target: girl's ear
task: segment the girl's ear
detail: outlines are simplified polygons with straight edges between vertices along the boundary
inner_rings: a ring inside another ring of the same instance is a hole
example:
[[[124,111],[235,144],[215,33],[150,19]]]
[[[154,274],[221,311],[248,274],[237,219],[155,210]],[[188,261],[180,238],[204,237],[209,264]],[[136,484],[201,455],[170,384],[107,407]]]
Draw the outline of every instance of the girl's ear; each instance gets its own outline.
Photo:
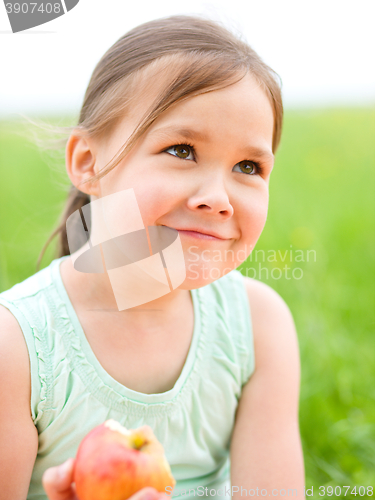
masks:
[[[100,196],[99,180],[93,183],[89,182],[81,184],[84,181],[92,177],[96,174],[95,168],[96,160],[94,150],[94,141],[87,136],[77,133],[73,131],[69,138],[66,147],[66,167],[68,175],[73,185],[86,194],[91,195]]]

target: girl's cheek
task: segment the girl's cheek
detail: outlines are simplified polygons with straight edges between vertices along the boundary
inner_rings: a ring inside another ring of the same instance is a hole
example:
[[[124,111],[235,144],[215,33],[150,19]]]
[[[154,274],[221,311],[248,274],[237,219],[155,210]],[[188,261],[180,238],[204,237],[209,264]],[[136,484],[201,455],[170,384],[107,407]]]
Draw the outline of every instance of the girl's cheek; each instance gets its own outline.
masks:
[[[151,225],[168,222],[167,218],[172,210],[173,204],[173,197],[168,195],[160,186],[156,185],[150,188],[140,190],[136,191],[136,195],[144,223],[148,225]]]
[[[253,203],[247,204],[246,208],[241,213],[243,217],[241,219],[241,228],[243,236],[246,238],[244,239],[257,240],[262,232],[266,222],[268,210],[268,195],[266,198],[265,196],[253,201]]]

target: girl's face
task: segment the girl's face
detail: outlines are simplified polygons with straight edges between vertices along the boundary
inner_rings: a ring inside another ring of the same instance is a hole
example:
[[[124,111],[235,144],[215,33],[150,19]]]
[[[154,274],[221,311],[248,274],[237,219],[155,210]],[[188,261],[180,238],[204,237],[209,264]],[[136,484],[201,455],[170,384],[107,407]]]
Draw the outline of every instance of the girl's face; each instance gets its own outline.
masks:
[[[121,163],[99,181],[99,197],[133,187],[145,226],[167,226],[178,230],[184,253],[186,268],[186,279],[179,289],[194,289],[207,285],[236,268],[246,259],[254,247],[263,229],[267,217],[269,177],[273,166],[272,141],[274,120],[271,105],[267,97],[253,77],[248,74],[241,81],[229,87],[194,97],[173,106],[158,118]],[[107,139],[99,144],[95,153],[95,171],[97,172],[109,162],[132,132],[139,119],[151,104],[151,100],[141,102],[136,115],[124,118]],[[184,232],[185,228],[213,234],[221,238],[205,238],[194,233]]]

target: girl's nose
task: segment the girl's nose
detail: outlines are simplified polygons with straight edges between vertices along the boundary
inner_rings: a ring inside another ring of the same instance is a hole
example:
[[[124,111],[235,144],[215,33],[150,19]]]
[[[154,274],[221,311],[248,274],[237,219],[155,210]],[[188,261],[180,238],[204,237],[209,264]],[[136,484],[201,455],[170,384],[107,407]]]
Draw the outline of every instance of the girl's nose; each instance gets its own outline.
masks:
[[[211,176],[204,184],[200,183],[198,189],[188,198],[187,205],[189,209],[194,210],[198,209],[206,211],[208,213],[219,214],[223,217],[229,218],[233,215],[234,211],[233,207],[230,202],[229,198],[223,179],[219,179],[217,178],[213,180]]]

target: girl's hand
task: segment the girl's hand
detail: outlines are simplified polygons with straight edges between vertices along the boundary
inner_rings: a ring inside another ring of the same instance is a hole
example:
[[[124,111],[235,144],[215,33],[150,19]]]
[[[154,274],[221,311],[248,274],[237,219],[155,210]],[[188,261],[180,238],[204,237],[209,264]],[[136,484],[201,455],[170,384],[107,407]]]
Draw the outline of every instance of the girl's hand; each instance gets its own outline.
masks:
[[[42,479],[42,483],[47,495],[50,500],[79,500],[75,493],[75,485],[73,484],[73,476],[74,458],[70,458],[58,466],[47,469],[44,473]]]
[[[70,458],[58,466],[47,469],[44,473],[42,479],[42,483],[49,500],[78,500],[75,491],[75,485],[73,484],[73,478],[74,458]],[[145,487],[130,497],[128,500],[169,500],[171,496],[159,492],[155,489],[151,487]]]

